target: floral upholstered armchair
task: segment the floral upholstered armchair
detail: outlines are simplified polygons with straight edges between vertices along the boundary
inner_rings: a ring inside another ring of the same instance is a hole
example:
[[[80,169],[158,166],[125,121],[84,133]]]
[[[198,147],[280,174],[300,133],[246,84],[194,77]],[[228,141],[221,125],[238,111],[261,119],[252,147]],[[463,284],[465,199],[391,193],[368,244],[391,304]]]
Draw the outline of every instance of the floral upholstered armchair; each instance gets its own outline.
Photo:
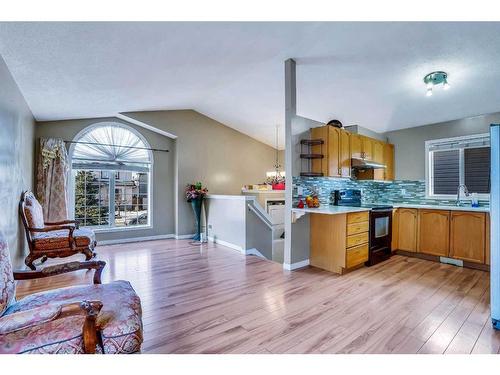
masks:
[[[96,243],[94,231],[87,229],[80,229],[76,221],[68,220],[57,222],[44,222],[42,207],[35,197],[32,192],[26,191],[22,193],[19,207],[19,211],[25,230],[26,237],[30,251],[28,255],[25,259],[25,263],[30,269],[35,270],[34,261],[41,258],[43,263],[47,258],[64,257],[70,256],[78,253],[82,253],[86,256],[86,260],[90,260],[95,255],[94,250]]]
[[[48,267],[37,271],[12,271],[9,251],[4,236],[0,232],[0,354],[29,353],[67,353],[74,354],[87,353],[122,354],[140,352],[143,337],[140,299],[128,281],[116,281],[106,284],[100,284],[101,273],[105,265],[103,261],[72,262]],[[94,285],[84,285],[51,290],[30,295],[18,301],[15,300],[15,280],[23,280],[48,277],[55,275],[83,269],[94,270]]]

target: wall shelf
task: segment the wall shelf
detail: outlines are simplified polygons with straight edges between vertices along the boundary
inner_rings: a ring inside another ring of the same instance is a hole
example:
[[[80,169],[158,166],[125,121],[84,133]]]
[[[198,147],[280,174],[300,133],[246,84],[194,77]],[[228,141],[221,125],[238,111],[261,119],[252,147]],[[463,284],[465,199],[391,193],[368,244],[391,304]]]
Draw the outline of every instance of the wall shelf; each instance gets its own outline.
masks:
[[[324,155],[322,154],[300,154],[300,158],[303,159],[323,159],[324,157]]]
[[[322,145],[325,143],[323,139],[304,139],[300,141],[301,145],[312,146]]]

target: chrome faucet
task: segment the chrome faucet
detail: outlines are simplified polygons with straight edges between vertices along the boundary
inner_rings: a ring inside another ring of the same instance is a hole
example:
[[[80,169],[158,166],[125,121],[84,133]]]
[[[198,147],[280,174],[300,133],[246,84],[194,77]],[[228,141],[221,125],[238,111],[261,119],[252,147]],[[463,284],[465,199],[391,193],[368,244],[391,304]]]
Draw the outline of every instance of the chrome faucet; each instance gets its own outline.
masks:
[[[470,194],[466,185],[464,184],[460,184],[457,189],[457,195],[456,204],[457,206],[461,206],[462,203],[460,194],[463,187],[465,197],[469,197],[470,195]]]

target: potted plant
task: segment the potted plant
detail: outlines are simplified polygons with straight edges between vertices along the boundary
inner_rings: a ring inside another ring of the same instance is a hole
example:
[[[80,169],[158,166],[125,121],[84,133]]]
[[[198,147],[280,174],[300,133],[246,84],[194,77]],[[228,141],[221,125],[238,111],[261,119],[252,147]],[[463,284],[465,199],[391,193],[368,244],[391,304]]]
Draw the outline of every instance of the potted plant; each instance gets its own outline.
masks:
[[[196,220],[196,224],[197,232],[193,238],[196,242],[201,240],[201,212],[202,208],[203,200],[208,192],[207,188],[203,187],[201,182],[197,182],[194,184],[188,184],[186,187],[185,194],[187,201],[191,203],[195,216]]]

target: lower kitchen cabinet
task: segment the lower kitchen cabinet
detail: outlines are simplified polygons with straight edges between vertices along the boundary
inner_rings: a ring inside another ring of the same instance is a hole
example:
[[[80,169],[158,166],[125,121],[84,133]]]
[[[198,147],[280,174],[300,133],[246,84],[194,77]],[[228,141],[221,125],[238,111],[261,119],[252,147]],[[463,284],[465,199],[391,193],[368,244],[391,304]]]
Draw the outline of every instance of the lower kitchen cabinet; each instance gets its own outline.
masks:
[[[449,256],[466,261],[478,263],[485,263],[486,235],[486,213],[481,213],[458,211],[453,211],[451,214],[451,224],[450,235],[451,239]]]
[[[418,210],[409,208],[399,208],[398,211],[398,240],[397,238],[398,249],[411,252],[417,252],[417,240]]]
[[[352,213],[331,215],[323,214],[311,214],[310,219],[310,265],[333,272],[342,274],[349,269],[363,264],[368,261],[369,253],[369,227],[368,223],[369,217],[368,211]]]
[[[419,230],[418,243],[418,252],[439,256],[447,257],[449,255],[450,225],[450,211],[444,210],[428,210],[420,209],[418,213],[418,226]]]
[[[469,262],[490,265],[489,243],[490,239],[489,214],[482,212],[427,209],[397,208],[393,214],[393,250],[403,250],[407,252],[416,252],[429,255],[448,257]]]

